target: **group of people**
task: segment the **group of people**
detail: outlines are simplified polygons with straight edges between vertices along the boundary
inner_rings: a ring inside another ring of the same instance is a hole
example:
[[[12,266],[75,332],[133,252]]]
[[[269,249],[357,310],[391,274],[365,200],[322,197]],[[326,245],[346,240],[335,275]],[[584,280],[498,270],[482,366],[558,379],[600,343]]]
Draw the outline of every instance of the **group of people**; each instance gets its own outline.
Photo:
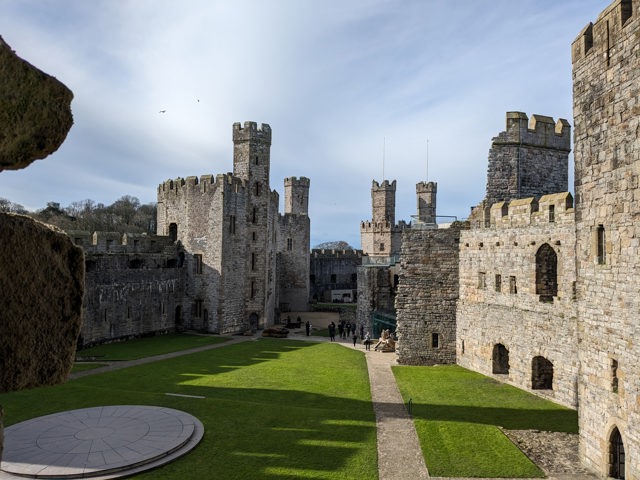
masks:
[[[371,340],[369,332],[364,332],[364,325],[361,324],[359,329],[360,331],[358,336],[358,329],[357,324],[342,320],[337,325],[332,321],[328,327],[330,341],[335,341],[336,337],[336,329],[340,338],[344,339],[351,338],[355,348],[358,338],[364,339],[363,340],[366,350],[370,350]]]

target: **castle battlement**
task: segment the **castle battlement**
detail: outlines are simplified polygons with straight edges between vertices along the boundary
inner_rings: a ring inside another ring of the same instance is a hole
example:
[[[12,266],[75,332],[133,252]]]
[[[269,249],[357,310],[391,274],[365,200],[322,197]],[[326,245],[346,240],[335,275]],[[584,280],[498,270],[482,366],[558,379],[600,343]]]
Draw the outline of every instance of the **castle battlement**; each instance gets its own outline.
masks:
[[[539,200],[533,197],[522,199],[516,199],[509,202],[496,202],[489,208],[490,228],[508,228],[546,224],[564,224],[574,222],[573,196],[568,192],[542,196]]]
[[[373,180],[372,183],[372,191],[386,190],[395,192],[396,190],[396,180],[393,180],[391,183],[387,180],[385,180],[381,183],[379,183],[375,180]]]
[[[588,56],[597,55],[601,57],[603,63],[607,63],[610,59],[611,51],[616,47],[623,28],[638,15],[634,12],[632,0],[619,0],[614,2],[599,15],[595,23],[590,23],[584,27],[572,44],[572,61],[574,64],[580,62]]]
[[[87,231],[70,231],[68,234],[75,244],[83,248],[87,254],[96,253],[112,253],[117,254],[138,253],[142,254],[147,253],[163,253],[168,246],[175,251],[175,242],[168,236],[161,236],[133,233],[106,232],[102,231],[91,232]]]
[[[428,182],[422,182],[416,183],[416,193],[429,193],[436,192],[437,190],[437,183],[432,181]]]
[[[405,221],[401,221],[397,224],[393,225],[389,222],[383,222],[361,221],[361,233],[367,233],[398,232],[402,232],[406,228],[410,228],[409,224]]]
[[[358,249],[337,250],[335,249],[312,249],[311,254],[312,258],[361,258],[363,255],[363,251]]]
[[[189,176],[185,178],[179,178],[167,180],[158,186],[158,196],[172,194],[177,196],[184,193],[197,192],[201,193],[210,192],[215,192],[218,188],[227,189],[236,192],[244,191],[246,187],[246,181],[233,175],[231,172],[224,174],[219,174],[215,176],[211,174],[203,175],[199,177],[195,176]]]
[[[293,177],[286,177],[284,180],[284,185],[285,187],[289,186],[293,186],[304,187],[309,188],[310,184],[310,179],[306,177],[299,177],[301,178]]]
[[[240,122],[233,123],[233,141],[234,143],[259,140],[270,145],[272,136],[271,128],[268,124],[262,123],[259,128],[256,122],[246,121],[243,127]]]
[[[515,145],[520,146],[524,145],[529,146],[569,151],[571,150],[571,128],[569,122],[564,119],[559,119],[555,123],[552,117],[534,114],[530,121],[524,112],[507,112],[506,117],[506,131],[498,133],[498,136],[492,139],[492,145]]]

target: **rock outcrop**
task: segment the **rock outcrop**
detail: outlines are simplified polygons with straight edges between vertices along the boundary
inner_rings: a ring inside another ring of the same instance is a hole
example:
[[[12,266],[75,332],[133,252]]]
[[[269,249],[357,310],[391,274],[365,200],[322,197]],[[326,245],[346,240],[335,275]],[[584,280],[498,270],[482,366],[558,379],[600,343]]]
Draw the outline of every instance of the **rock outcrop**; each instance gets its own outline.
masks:
[[[60,147],[73,123],[73,119],[70,106],[73,94],[65,85],[18,57],[4,40],[0,37],[0,171],[21,169],[27,166],[35,160],[44,158]]]
[[[0,260],[0,319],[0,393],[59,383],[66,381],[74,359],[76,343],[80,331],[84,278],[84,255],[82,249],[74,245],[66,234],[50,226],[20,215],[2,213],[0,217],[0,243],[3,247],[3,254]]]

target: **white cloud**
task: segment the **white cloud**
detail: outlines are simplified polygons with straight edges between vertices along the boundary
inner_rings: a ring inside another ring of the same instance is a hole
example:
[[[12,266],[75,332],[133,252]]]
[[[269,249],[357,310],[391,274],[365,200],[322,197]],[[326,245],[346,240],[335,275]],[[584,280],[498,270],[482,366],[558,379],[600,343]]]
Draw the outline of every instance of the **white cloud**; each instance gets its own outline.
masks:
[[[376,0],[311,2],[304,0],[243,1],[73,0],[0,0],[0,32],[20,56],[63,81],[74,91],[74,127],[59,152],[21,172],[3,172],[0,176],[0,195],[35,209],[55,200],[65,205],[88,197],[107,204],[126,194],[138,196],[143,203],[154,201],[157,184],[168,178],[232,171],[231,124],[248,120],[269,123],[273,130],[271,187],[281,191],[284,176],[308,176],[311,180],[310,203],[313,242],[342,239],[359,248],[359,222],[371,217],[370,180],[382,180],[382,142],[386,138],[385,177],[398,180],[396,217],[407,219],[415,212],[415,184],[426,178],[426,142],[429,138],[429,179],[438,182],[438,209],[441,214],[462,217],[484,196],[486,160],[491,138],[504,129],[504,115],[509,109],[571,119],[571,84],[570,43],[585,24],[595,19],[608,2],[588,6],[581,0],[529,0],[394,1]]]

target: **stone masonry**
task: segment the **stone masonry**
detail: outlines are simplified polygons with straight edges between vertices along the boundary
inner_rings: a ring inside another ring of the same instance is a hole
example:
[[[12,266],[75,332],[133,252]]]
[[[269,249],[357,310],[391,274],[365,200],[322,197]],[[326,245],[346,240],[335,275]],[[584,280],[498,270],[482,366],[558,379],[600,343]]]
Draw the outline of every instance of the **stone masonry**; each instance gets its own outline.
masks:
[[[406,229],[402,241],[401,268],[398,289],[395,302],[399,345],[398,356],[398,363],[409,365],[426,365],[456,363],[456,308],[459,292],[458,288],[459,240],[462,230],[469,227],[463,222],[457,222],[451,228],[441,229]]]
[[[576,250],[580,373],[578,395],[581,458],[602,476],[640,480],[640,357],[639,328],[640,308],[638,290],[640,283],[640,218],[638,209],[640,164],[640,45],[640,1],[616,0],[579,34],[572,46],[575,161],[576,224],[577,239]]]

